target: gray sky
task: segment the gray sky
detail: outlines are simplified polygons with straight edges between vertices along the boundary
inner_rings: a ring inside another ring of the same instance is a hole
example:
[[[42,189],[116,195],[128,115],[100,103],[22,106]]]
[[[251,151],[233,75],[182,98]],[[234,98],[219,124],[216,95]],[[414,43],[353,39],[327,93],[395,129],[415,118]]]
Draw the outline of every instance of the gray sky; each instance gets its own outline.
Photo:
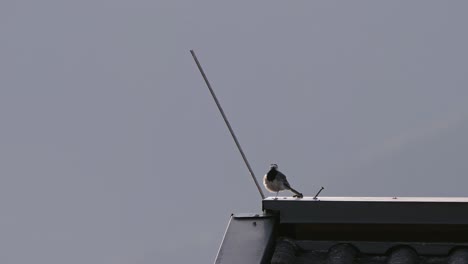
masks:
[[[2,0],[0,7],[0,263],[211,263],[216,254],[231,213],[260,212],[259,196],[191,57],[188,49],[195,49],[259,179],[273,162],[277,163],[295,187],[306,195],[312,195],[323,185],[327,196],[467,196],[468,148],[468,68],[467,1],[302,1],[124,1],[120,0],[44,1]]]

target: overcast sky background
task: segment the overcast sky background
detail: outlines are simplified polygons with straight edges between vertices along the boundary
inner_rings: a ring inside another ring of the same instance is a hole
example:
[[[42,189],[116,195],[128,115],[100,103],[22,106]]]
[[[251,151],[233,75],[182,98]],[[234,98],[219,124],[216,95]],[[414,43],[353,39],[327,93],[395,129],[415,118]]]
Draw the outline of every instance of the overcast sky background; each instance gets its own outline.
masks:
[[[313,195],[321,186],[325,186],[324,196],[467,196],[468,175],[468,33],[468,1],[180,1],[119,0],[43,1],[1,0],[0,9],[0,263],[97,263],[211,263],[214,259],[231,213],[261,212],[259,195],[189,53],[190,48],[195,50],[260,181],[270,163],[276,162],[295,187],[306,195]]]

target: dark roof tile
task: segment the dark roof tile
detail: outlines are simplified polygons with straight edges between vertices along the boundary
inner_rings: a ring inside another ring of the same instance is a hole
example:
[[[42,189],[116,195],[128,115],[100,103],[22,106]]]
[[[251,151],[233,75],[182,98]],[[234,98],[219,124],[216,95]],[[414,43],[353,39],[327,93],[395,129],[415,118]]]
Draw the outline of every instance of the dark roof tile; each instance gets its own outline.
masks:
[[[453,250],[452,251],[448,259],[448,264],[468,264],[468,248],[457,248]]]
[[[338,244],[332,247],[331,247],[328,253],[327,262],[327,264],[353,264],[355,256],[356,256],[358,252],[357,252],[356,248],[351,245],[347,244]]]
[[[322,249],[318,250],[310,249],[303,249],[299,248],[293,239],[281,238],[277,242],[275,251],[271,263],[276,264],[468,264],[468,248],[459,248],[455,245],[449,255],[421,255],[412,247],[405,245],[401,245],[391,248],[387,252],[380,255],[361,253],[358,248],[351,244],[336,244],[332,246],[327,250]]]
[[[392,249],[388,257],[387,262],[389,264],[416,264],[419,262],[418,255],[411,247],[407,246],[402,246]]]
[[[276,246],[271,262],[271,264],[293,264],[295,261],[298,248],[294,241],[290,239],[286,238],[281,238],[277,240]]]

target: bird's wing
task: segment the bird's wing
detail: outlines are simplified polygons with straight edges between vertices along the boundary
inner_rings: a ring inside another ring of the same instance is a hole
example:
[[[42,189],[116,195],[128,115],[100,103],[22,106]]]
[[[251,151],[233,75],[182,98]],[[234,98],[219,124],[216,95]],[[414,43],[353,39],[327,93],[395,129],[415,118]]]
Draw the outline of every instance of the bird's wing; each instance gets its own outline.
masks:
[[[294,193],[295,193],[297,197],[302,198],[303,196],[303,194],[292,188],[287,180],[285,175],[282,173],[278,171],[276,178],[283,183],[283,185],[286,189],[290,190]]]
[[[291,187],[285,175],[282,173],[278,171],[277,175],[276,176],[277,180],[282,182],[284,186],[288,189],[291,189]]]

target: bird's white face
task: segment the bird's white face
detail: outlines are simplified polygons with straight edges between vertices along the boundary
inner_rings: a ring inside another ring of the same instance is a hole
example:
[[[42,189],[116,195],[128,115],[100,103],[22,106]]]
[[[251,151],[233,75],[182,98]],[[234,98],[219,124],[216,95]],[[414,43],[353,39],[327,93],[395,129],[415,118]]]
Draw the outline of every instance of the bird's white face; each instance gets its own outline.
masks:
[[[270,165],[272,169],[273,168],[277,169],[278,167],[278,165],[276,164],[272,164]]]

